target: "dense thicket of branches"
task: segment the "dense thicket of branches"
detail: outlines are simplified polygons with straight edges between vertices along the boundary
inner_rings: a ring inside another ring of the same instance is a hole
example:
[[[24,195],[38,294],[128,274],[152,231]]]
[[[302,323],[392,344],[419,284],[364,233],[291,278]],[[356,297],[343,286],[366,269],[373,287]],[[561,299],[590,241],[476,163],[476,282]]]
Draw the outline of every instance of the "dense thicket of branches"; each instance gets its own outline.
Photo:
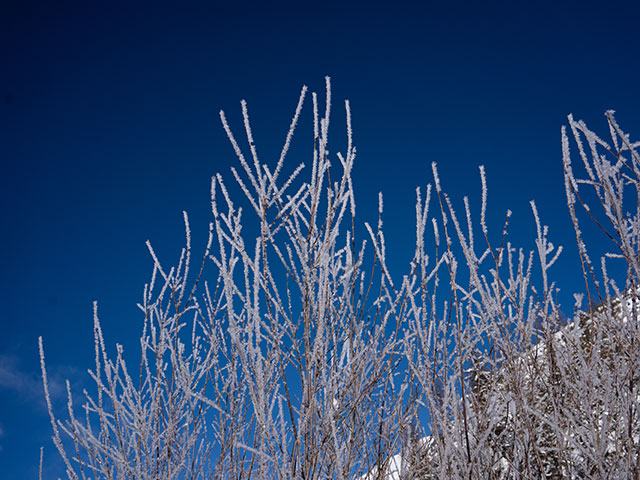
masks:
[[[119,345],[113,355],[105,344],[95,307],[95,393],[87,393],[82,412],[77,410],[69,390],[68,420],[58,421],[48,394],[43,348],[40,342],[44,384],[54,433],[53,440],[66,464],[68,479],[213,479],[500,478],[634,478],[640,470],[638,283],[640,276],[640,158],[635,145],[607,112],[612,144],[605,143],[582,123],[569,118],[569,131],[562,130],[566,193],[585,279],[585,295],[578,296],[574,318],[564,322],[555,299],[557,289],[549,272],[562,249],[552,244],[532,202],[537,237],[530,253],[506,240],[510,211],[497,230],[486,225],[487,191],[484,169],[480,168],[482,200],[475,223],[467,197],[460,216],[442,187],[434,163],[434,184],[417,190],[415,254],[405,277],[395,279],[387,267],[380,195],[378,224],[357,224],[351,172],[357,151],[352,143],[350,111],[346,102],[346,152],[329,157],[328,140],[331,99],[328,79],[325,107],[311,94],[314,139],[308,164],[291,170],[285,160],[307,92],[303,89],[279,159],[273,166],[259,162],[245,102],[241,108],[248,148],[242,149],[221,111],[221,120],[241,165],[231,171],[245,198],[233,200],[220,174],[211,179],[212,220],[206,251],[201,261],[192,261],[189,223],[185,213],[186,243],[176,267],[165,268],[148,245],[155,266],[140,307],[144,317],[140,358],[132,369]],[[599,226],[611,239],[611,252],[597,264],[590,259],[580,222],[583,217]],[[625,263],[628,275],[617,283],[606,274],[609,261]],[[582,163],[578,175],[571,159],[569,133]],[[600,208],[587,207],[586,198],[597,199]]]

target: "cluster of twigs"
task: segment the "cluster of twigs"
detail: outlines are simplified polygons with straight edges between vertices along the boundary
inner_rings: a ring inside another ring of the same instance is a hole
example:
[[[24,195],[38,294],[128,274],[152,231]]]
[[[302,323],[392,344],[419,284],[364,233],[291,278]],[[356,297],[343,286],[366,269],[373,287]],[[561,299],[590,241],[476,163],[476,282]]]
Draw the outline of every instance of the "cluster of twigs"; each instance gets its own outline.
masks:
[[[568,119],[587,176],[583,180],[574,176],[566,131],[563,140],[566,190],[585,276],[589,305],[601,304],[583,313],[577,304],[575,318],[564,326],[549,271],[563,249],[553,245],[532,201],[537,234],[534,252],[519,248],[506,241],[510,212],[497,233],[486,225],[487,189],[484,169],[480,169],[482,192],[479,223],[473,223],[469,199],[464,198],[464,216],[459,218],[433,167],[434,185],[417,191],[415,254],[408,273],[395,283],[388,267],[380,195],[378,225],[358,227],[351,174],[355,157],[348,101],[346,106],[347,150],[331,161],[328,150],[331,97],[328,78],[324,113],[315,93],[311,95],[314,138],[309,176],[302,181],[303,164],[285,176],[286,158],[307,92],[303,88],[280,156],[274,167],[260,163],[244,101],[241,110],[250,157],[246,157],[221,111],[221,120],[241,165],[231,171],[245,199],[236,205],[220,174],[211,179],[212,220],[205,255],[193,274],[189,222],[185,213],[186,245],[175,268],[165,269],[149,245],[155,266],[140,308],[144,315],[140,362],[133,374],[121,346],[110,356],[95,306],[95,369],[90,372],[96,388],[77,413],[69,387],[68,420],[58,421],[48,390],[42,340],[40,346],[43,377],[55,444],[65,464],[68,479],[179,479],[532,478],[632,478],[640,469],[638,401],[639,339],[636,303],[639,273],[640,202],[634,196],[632,213],[622,195],[631,188],[639,196],[640,162],[636,148],[608,113],[613,143],[610,147],[580,122]],[[588,255],[579,221],[579,204],[610,237],[615,248],[597,269]],[[607,273],[608,259],[628,264],[626,284],[619,287]],[[605,215],[585,206],[584,188],[593,188]]]

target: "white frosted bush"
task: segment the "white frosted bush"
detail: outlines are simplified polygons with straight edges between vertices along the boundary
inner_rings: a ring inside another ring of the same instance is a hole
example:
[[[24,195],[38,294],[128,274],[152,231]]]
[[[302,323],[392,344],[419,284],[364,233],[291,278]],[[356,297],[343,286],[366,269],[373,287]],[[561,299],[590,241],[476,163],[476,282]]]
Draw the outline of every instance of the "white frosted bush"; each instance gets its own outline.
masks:
[[[568,121],[584,167],[584,180],[574,174],[567,135],[563,128],[565,184],[583,267],[588,306],[563,326],[550,269],[563,249],[553,245],[532,201],[536,249],[530,252],[506,241],[510,212],[497,230],[485,222],[488,198],[484,168],[480,168],[481,203],[476,223],[466,196],[460,216],[442,186],[434,163],[434,184],[417,190],[415,254],[406,275],[397,279],[387,267],[381,195],[377,224],[358,224],[351,173],[357,152],[352,141],[350,105],[346,102],[346,152],[330,157],[328,147],[331,98],[328,78],[324,108],[312,93],[313,137],[308,163],[291,169],[285,160],[308,92],[303,88],[280,156],[275,165],[260,163],[245,102],[241,106],[248,151],[240,146],[222,111],[221,121],[240,162],[231,172],[244,198],[233,198],[220,173],[211,178],[212,219],[204,258],[192,260],[189,220],[185,212],[186,243],[176,267],[165,268],[148,244],[155,265],[140,306],[144,319],[139,358],[133,369],[120,345],[110,355],[95,305],[95,367],[90,373],[96,388],[78,409],[69,388],[67,421],[58,420],[48,392],[43,343],[40,339],[42,371],[55,444],[65,464],[68,479],[176,479],[535,478],[632,478],[639,470],[638,369],[640,357],[636,301],[640,271],[638,202],[640,165],[636,147],[607,113],[613,145],[603,142],[581,122]],[[614,249],[597,266],[590,260],[580,226],[583,190],[592,188],[603,210],[586,210],[611,237]],[[608,261],[626,262],[628,274],[623,287],[607,276]],[[630,189],[632,210],[624,193]]]

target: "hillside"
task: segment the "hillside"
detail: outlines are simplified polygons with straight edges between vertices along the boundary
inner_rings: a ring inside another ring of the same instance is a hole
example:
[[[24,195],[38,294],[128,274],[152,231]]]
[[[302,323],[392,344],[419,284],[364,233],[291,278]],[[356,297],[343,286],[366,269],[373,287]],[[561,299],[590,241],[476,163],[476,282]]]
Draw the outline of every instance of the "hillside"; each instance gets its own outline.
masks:
[[[467,396],[473,471],[491,479],[526,478],[578,479],[591,478],[629,478],[625,472],[632,471],[640,472],[640,425],[639,412],[640,350],[638,342],[640,295],[628,291],[587,311],[580,311],[572,322],[552,333],[542,337],[534,346],[492,371],[469,369],[471,391]],[[376,469],[363,478],[393,480],[453,478],[465,478],[446,460],[465,453],[459,434],[453,429],[422,438],[399,453],[389,458],[383,476]]]

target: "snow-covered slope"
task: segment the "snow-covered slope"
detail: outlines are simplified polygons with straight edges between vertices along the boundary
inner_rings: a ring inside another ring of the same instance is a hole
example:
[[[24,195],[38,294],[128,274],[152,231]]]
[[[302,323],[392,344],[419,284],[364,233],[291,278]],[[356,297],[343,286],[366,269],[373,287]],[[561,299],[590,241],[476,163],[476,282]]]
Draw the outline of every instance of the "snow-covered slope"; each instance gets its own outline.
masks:
[[[578,313],[575,320],[512,359],[506,359],[500,369],[490,376],[485,376],[471,388],[465,399],[468,415],[465,436],[440,431],[438,438],[427,437],[420,440],[419,455],[409,461],[398,453],[389,458],[383,476],[375,469],[361,479],[399,480],[406,478],[438,478],[448,471],[447,478],[481,478],[505,479],[510,478],[629,478],[631,472],[640,471],[640,393],[639,296],[628,292],[587,312]],[[460,438],[469,440],[469,446],[461,445]],[[471,452],[469,463],[466,453]]]

